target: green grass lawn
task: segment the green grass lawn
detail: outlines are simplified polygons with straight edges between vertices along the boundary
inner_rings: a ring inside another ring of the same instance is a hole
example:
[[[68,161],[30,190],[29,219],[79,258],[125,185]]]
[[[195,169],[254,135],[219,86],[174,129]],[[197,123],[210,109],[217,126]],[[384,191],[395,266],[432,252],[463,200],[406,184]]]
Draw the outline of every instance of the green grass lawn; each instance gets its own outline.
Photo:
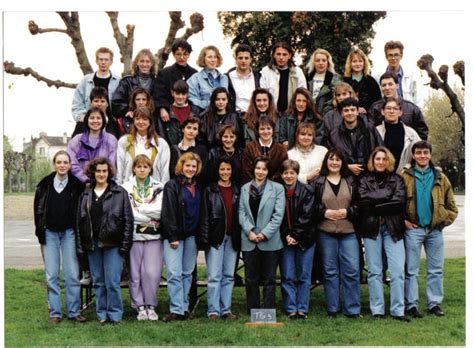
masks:
[[[284,323],[284,327],[276,328],[267,327],[249,328],[244,325],[249,319],[245,312],[245,293],[243,288],[235,288],[233,299],[233,312],[239,316],[238,320],[231,322],[219,321],[210,323],[206,318],[206,310],[207,306],[205,296],[198,305],[192,321],[167,323],[159,322],[137,322],[131,309],[127,290],[123,291],[125,310],[124,322],[118,326],[100,326],[95,320],[95,309],[93,305],[83,313],[90,321],[84,324],[76,324],[65,320],[59,325],[53,326],[48,321],[44,275],[43,270],[22,270],[6,269],[5,274],[5,346],[68,346],[143,345],[259,345],[273,346],[280,345],[290,346],[303,345],[307,346],[362,345],[413,345],[462,346],[466,344],[465,333],[465,259],[446,259],[445,270],[445,299],[442,307],[447,316],[440,318],[429,316],[407,323],[398,322],[388,318],[383,320],[372,320],[368,304],[368,292],[366,284],[361,287],[363,320],[348,319],[343,316],[332,319],[326,317],[323,288],[319,287],[312,291],[311,296],[309,319],[305,321],[289,321],[281,310],[281,292],[277,291],[278,307],[277,314],[278,320]],[[164,316],[168,311],[167,289],[160,288],[159,293],[159,306],[157,311],[160,316]],[[423,262],[420,285],[420,309],[425,313],[425,267]],[[388,288],[386,288],[386,302],[388,310]]]

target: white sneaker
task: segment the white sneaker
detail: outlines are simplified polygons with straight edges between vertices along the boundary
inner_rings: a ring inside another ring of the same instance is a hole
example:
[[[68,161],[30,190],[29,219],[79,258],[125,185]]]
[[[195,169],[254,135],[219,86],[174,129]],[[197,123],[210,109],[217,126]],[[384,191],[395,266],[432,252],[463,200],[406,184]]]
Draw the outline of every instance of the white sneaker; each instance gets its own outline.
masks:
[[[157,321],[159,318],[158,314],[155,312],[154,308],[150,307],[147,309],[148,315],[148,320],[155,321]]]
[[[90,285],[91,280],[91,276],[89,271],[83,271],[82,274],[82,278],[80,280],[80,284],[85,286]]]
[[[147,311],[144,307],[140,307],[138,312],[137,319],[137,320],[141,321],[146,320],[148,320],[148,316]]]

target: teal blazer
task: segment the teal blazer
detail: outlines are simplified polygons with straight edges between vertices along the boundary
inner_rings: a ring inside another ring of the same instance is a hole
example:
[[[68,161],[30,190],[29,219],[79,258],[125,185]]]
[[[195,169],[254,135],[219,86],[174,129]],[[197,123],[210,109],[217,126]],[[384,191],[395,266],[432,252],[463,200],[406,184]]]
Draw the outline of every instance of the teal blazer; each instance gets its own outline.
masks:
[[[257,221],[255,222],[252,215],[249,203],[249,190],[251,182],[247,183],[242,187],[239,206],[239,222],[242,228],[241,236],[242,242],[241,251],[253,251],[257,246],[259,250],[266,251],[273,251],[282,249],[283,245],[280,236],[280,226],[283,219],[285,208],[285,194],[284,187],[280,184],[267,179],[266,185],[263,193],[258,212]],[[259,243],[258,244],[249,240],[248,235],[252,229],[257,233],[263,233],[267,240]]]

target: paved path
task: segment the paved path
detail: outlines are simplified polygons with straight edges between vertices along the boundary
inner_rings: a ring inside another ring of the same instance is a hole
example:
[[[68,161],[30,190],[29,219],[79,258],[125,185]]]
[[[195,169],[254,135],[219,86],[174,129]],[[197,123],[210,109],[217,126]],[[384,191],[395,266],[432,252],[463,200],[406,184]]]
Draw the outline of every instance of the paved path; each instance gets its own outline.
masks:
[[[43,264],[39,245],[34,234],[34,221],[18,221],[6,220],[4,226],[5,233],[4,238],[5,268],[42,268]],[[459,210],[459,214],[454,224],[444,229],[445,243],[445,254],[446,258],[456,258],[465,256],[465,226],[464,203],[464,196],[455,196]],[[198,263],[205,263],[203,253],[199,252]]]

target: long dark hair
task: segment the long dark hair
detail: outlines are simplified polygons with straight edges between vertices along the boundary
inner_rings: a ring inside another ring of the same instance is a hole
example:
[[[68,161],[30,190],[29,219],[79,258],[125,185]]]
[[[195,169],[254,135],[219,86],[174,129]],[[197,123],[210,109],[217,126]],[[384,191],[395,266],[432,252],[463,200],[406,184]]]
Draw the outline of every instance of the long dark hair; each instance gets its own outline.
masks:
[[[335,157],[339,158],[342,162],[341,169],[340,171],[341,177],[345,178],[351,175],[351,173],[348,167],[348,164],[343,153],[338,149],[337,148],[333,148],[329,150],[328,150],[323,160],[322,167],[321,165],[320,175],[323,176],[327,176],[329,175],[329,171],[327,163],[329,158]]]
[[[227,115],[230,111],[230,95],[228,91],[225,87],[217,87],[212,93],[210,98],[210,102],[208,110],[208,115],[207,120],[208,126],[214,123],[215,121],[218,117],[217,113],[218,111],[216,105],[215,107],[215,102],[219,93],[225,93],[227,97],[226,113]]]

